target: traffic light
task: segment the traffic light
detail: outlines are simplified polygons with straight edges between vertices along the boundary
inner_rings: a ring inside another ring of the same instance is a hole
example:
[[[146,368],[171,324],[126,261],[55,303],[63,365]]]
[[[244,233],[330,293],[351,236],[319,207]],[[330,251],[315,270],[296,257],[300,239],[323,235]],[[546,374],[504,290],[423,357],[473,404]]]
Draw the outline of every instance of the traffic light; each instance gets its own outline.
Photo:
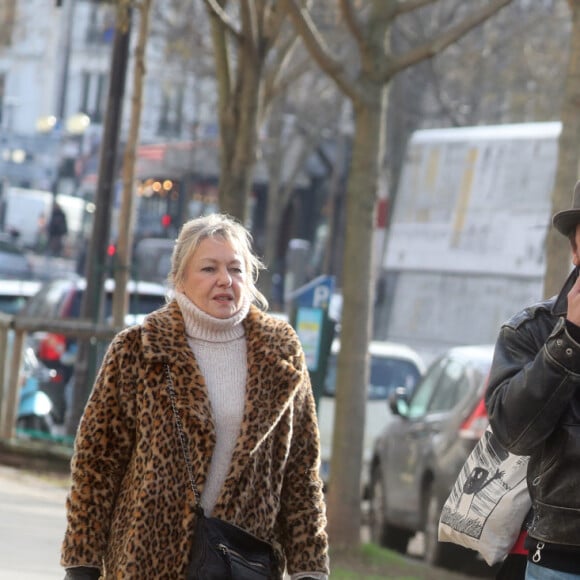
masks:
[[[167,229],[171,224],[172,220],[171,215],[167,214],[164,214],[161,218],[161,224],[164,229]]]

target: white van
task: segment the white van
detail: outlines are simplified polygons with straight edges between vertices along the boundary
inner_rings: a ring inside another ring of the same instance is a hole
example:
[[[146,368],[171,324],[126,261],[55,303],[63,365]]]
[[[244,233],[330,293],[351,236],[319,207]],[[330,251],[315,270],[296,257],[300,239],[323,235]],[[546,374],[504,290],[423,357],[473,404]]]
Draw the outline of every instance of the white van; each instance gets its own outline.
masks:
[[[363,450],[363,471],[362,476],[363,494],[367,495],[368,469],[372,454],[374,440],[384,429],[389,413],[387,402],[389,395],[398,387],[405,387],[411,392],[425,371],[425,365],[422,358],[412,349],[406,345],[389,342],[371,341],[369,345],[370,363],[370,384],[367,388],[368,396],[367,400]],[[324,387],[318,406],[318,417],[321,442],[321,476],[327,484],[331,457],[335,410],[335,392],[337,368],[337,358],[340,348],[340,341],[336,338],[332,344]]]
[[[451,346],[494,343],[501,324],[525,306],[542,298],[545,270],[545,241],[551,216],[551,193],[555,180],[561,124],[557,122],[417,130],[410,139],[394,205],[383,262],[383,273],[386,283],[380,323],[381,339],[405,343],[418,351],[428,363]]]
[[[18,231],[18,244],[26,248],[37,248],[39,240],[40,227],[42,219],[46,224],[50,218],[54,197],[50,191],[14,187],[8,187],[5,193],[0,210],[3,223],[0,223],[0,229],[6,232]],[[58,194],[56,200],[62,208],[66,216],[68,230],[67,243],[73,249],[78,242],[78,238],[82,235],[86,220],[87,202],[82,198],[70,195]]]

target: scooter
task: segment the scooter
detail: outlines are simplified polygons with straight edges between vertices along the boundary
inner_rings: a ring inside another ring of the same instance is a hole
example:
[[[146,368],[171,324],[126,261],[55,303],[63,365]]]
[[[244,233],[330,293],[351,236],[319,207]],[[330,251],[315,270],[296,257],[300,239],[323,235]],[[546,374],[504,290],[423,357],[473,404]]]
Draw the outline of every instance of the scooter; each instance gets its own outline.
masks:
[[[24,357],[24,361],[20,378],[19,404],[17,414],[16,430],[18,435],[33,438],[47,438],[55,434],[54,406],[49,396],[41,390],[41,382],[50,380],[52,371],[37,361],[36,357],[32,357],[33,353],[26,352]]]

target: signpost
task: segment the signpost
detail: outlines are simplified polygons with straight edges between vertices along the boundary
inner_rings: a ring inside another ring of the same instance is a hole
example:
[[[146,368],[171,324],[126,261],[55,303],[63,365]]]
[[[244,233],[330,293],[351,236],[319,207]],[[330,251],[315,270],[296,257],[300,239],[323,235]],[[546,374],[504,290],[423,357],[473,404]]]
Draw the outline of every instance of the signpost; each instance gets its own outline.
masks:
[[[322,275],[318,277],[290,294],[291,313],[290,322],[295,329],[302,344],[305,354],[314,396],[317,406],[323,390],[327,367],[327,363],[334,334],[335,321],[330,318],[329,313],[330,300],[334,289],[335,280],[333,276]]]

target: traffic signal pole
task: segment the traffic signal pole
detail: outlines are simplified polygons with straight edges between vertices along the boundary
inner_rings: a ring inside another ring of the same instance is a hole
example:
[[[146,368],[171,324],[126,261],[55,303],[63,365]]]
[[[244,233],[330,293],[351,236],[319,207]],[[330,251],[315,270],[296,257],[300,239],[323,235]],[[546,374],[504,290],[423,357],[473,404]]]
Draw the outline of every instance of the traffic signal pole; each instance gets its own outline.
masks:
[[[127,9],[126,18],[121,18],[120,8],[117,13],[117,20],[112,50],[108,98],[100,155],[98,178],[95,200],[96,207],[85,271],[86,286],[81,307],[81,317],[97,324],[102,321],[102,316],[107,250],[110,235],[111,209],[114,199],[114,189],[117,165],[117,154],[122,114],[122,107],[128,66],[131,22],[131,11]],[[97,355],[97,341],[92,339],[79,341],[79,348],[75,365],[74,384],[71,409],[67,411],[66,426],[67,435],[74,435],[92,387],[96,373]]]

